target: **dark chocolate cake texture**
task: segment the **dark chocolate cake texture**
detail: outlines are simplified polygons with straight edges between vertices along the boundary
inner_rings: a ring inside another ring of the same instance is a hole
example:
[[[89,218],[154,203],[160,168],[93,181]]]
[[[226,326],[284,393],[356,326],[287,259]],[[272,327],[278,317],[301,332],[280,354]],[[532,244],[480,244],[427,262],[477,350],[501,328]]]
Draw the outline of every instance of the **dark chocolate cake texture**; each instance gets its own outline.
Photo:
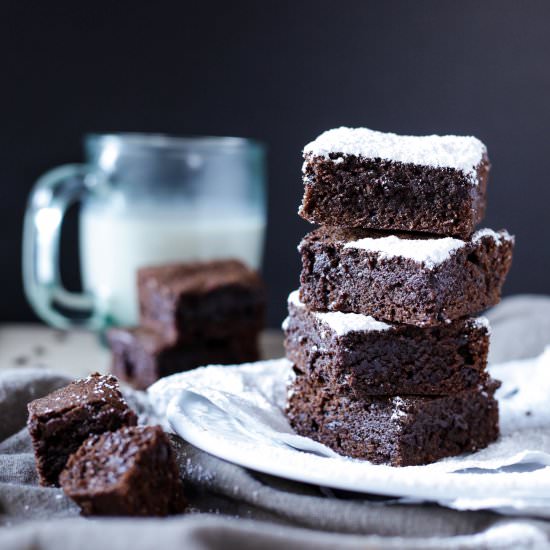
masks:
[[[379,320],[422,326],[432,326],[477,314],[499,302],[502,287],[511,264],[514,238],[505,231],[481,229],[466,241],[450,237],[434,238],[423,235],[399,234],[388,235],[372,230],[346,230],[322,227],[306,235],[299,246],[302,262],[300,295],[303,302],[313,310],[350,312],[371,315]]]
[[[341,391],[358,397],[378,395],[441,395],[473,389],[485,383],[489,379],[485,369],[489,345],[489,331],[487,318],[481,317],[469,317],[432,327],[422,328],[409,325],[383,323],[363,314],[311,311],[299,299],[298,290],[289,295],[289,315],[284,324],[286,355],[295,366],[295,371]]]
[[[186,506],[178,467],[168,439],[160,426],[134,426],[89,437],[69,459],[65,468],[60,475],[60,484],[66,494],[79,505],[84,515],[125,516],[162,516],[183,512]]]
[[[414,231],[468,238],[484,215],[486,203],[486,189],[490,165],[485,145],[473,136],[402,136],[374,131],[366,128],[350,128],[342,127],[325,132],[305,147],[303,169],[304,195],[299,214],[309,222],[336,227],[356,227],[395,231]]]

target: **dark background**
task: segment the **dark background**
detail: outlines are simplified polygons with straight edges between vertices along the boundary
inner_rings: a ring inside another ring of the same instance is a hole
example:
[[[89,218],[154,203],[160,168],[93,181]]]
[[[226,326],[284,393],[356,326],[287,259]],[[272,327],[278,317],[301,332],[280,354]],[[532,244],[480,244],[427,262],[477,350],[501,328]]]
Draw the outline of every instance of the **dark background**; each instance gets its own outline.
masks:
[[[1,296],[0,321],[26,321],[34,318],[24,298],[20,280],[20,239],[26,197],[37,176],[57,164],[82,160],[81,135],[90,131],[151,131],[184,134],[236,135],[259,138],[269,145],[269,222],[264,269],[270,292],[270,324],[277,325],[284,316],[286,294],[297,286],[299,267],[296,245],[309,226],[295,215],[301,195],[301,147],[324,129],[341,125],[359,125],[401,133],[451,133],[476,135],[488,145],[492,166],[486,226],[506,227],[518,237],[515,259],[505,293],[550,293],[550,248],[548,227],[550,191],[550,1],[348,1],[207,1],[164,4],[160,2],[58,3],[3,2],[0,11],[0,174]],[[64,240],[66,253],[63,272],[70,287],[77,285],[76,236],[71,226]]]

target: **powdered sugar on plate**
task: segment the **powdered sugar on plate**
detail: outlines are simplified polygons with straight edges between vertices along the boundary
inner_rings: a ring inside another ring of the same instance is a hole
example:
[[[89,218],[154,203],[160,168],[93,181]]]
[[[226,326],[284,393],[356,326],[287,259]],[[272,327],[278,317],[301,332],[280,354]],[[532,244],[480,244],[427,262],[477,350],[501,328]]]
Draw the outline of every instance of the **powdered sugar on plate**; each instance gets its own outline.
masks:
[[[170,403],[175,403],[187,389],[202,397],[182,415],[173,407],[169,422],[183,438],[206,452],[248,468],[294,480],[355,491],[423,499],[460,509],[495,509],[505,513],[528,513],[550,518],[550,410],[547,405],[550,388],[550,350],[538,358],[491,366],[490,374],[504,383],[497,393],[501,414],[501,435],[498,441],[478,452],[450,458],[429,465],[398,468],[337,456],[322,456],[313,448],[306,452],[291,447],[283,440],[293,434],[284,415],[287,380],[292,371],[292,364],[285,359],[234,366],[210,366],[162,379],[148,390],[150,399],[158,414],[165,417]],[[395,415],[399,414],[399,401],[395,401]]]
[[[395,162],[408,163],[437,168],[450,168],[461,171],[473,185],[477,183],[477,168],[486,152],[486,147],[480,140],[472,136],[439,135],[419,136],[400,135],[376,131],[366,128],[355,128],[341,127],[326,131],[304,147],[304,155],[322,156],[328,159],[331,154],[350,155],[360,156],[367,159],[376,158]],[[343,162],[342,156],[334,158],[333,162]]]

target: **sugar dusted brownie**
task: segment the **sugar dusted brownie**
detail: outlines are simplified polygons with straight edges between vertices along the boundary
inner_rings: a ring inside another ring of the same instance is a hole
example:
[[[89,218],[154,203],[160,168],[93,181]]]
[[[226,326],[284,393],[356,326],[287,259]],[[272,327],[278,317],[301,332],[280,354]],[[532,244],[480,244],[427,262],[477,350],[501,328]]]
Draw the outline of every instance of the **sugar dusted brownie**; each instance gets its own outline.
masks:
[[[57,485],[59,474],[65,465],[69,455],[75,451],[89,435],[116,430],[123,426],[135,425],[138,421],[135,413],[129,408],[120,391],[116,378],[110,375],[105,376],[95,373],[88,377],[74,382],[42,398],[34,400],[28,404],[29,417],[28,426],[32,441],[40,483],[44,485]]]
[[[183,344],[201,341],[222,340],[231,338],[236,334],[258,332],[263,328],[265,304],[264,287],[259,275],[239,261],[233,260],[219,260],[207,262],[194,262],[141,268],[138,272],[138,289],[141,319],[141,324],[163,335],[166,342]]]
[[[138,328],[114,328],[109,330],[107,337],[112,353],[112,371],[114,375],[130,384],[137,389],[144,389],[162,377],[210,364],[234,364],[255,361],[259,358],[257,335],[256,330],[240,335],[235,335],[230,341],[209,341],[179,345],[167,344],[162,336],[156,332],[139,326]]]
[[[296,371],[352,394],[359,398],[371,395],[411,394],[418,395],[444,395],[478,387],[487,381],[488,375],[485,370],[489,343],[488,321],[484,318],[467,318],[436,326],[423,328],[402,324],[391,324],[380,322],[369,316],[351,313],[311,311],[300,302],[298,292],[294,291],[289,297],[289,316],[284,323],[286,356],[295,364]]]
[[[372,396],[359,399],[342,392],[328,383],[322,384],[306,376],[298,375],[290,385],[286,414],[294,430],[299,434],[321,442],[340,454],[355,458],[368,460],[377,464],[389,464],[393,466],[405,466],[427,464],[443,458],[481,449],[497,439],[499,431],[498,422],[498,404],[493,395],[499,383],[491,380],[486,385],[446,396],[432,397],[408,396]]]
[[[402,136],[370,130],[366,128],[342,128],[326,131],[304,148],[305,161],[303,167],[304,195],[299,214],[308,221],[322,225],[425,232],[467,239],[484,216],[486,201],[486,187],[490,166],[485,145],[475,137],[453,136]]]
[[[174,455],[167,437],[159,426],[136,426],[89,437],[70,458],[60,477],[60,483],[65,493],[79,505],[84,515],[125,516],[163,516],[184,511],[185,505],[182,485]]]
[[[338,311],[371,315],[377,320],[421,326],[431,326],[476,314],[499,302],[501,289],[511,264],[514,238],[505,231],[479,230],[467,241],[449,237],[439,238],[424,235],[404,233],[389,235],[371,230],[355,229],[334,229],[322,227],[306,235],[299,247],[302,263],[300,298],[310,309],[325,311]]]

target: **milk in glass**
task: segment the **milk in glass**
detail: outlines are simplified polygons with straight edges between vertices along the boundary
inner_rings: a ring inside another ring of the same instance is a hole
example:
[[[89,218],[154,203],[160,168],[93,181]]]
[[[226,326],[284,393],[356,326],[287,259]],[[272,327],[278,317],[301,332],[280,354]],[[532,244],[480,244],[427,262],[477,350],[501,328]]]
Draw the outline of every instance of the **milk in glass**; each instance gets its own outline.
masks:
[[[265,223],[264,216],[257,211],[248,211],[241,206],[229,204],[218,208],[182,207],[150,204],[142,208],[128,208],[111,201],[107,203],[88,203],[82,207],[80,222],[80,248],[83,283],[85,289],[93,294],[101,303],[105,311],[109,311],[112,323],[122,325],[135,325],[138,321],[138,306],[136,282],[136,273],[139,267],[180,261],[236,258],[257,269],[261,261]]]

